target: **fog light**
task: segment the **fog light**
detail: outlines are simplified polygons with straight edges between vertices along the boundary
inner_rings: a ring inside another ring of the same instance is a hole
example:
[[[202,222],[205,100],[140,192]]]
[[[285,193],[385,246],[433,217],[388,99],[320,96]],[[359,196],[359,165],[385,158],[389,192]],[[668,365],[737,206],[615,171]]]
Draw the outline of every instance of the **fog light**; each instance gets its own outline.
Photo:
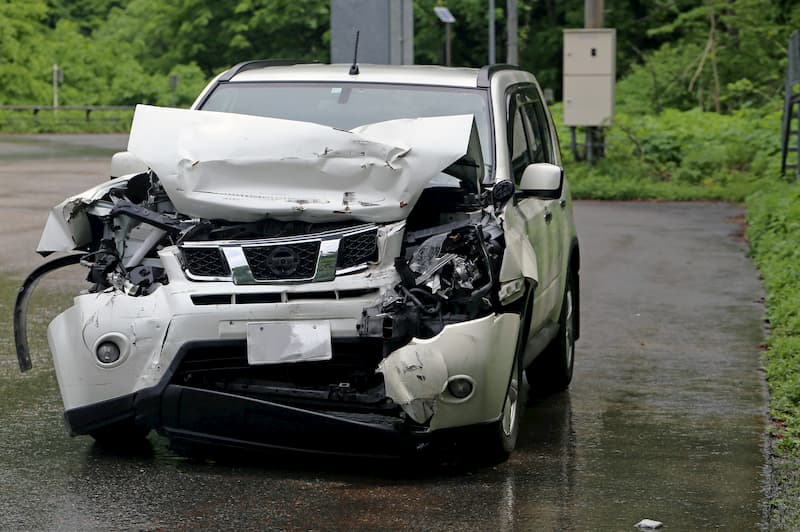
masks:
[[[461,377],[457,377],[449,381],[447,388],[449,393],[454,397],[460,399],[468,397],[473,392],[473,384],[469,379]]]
[[[107,341],[98,345],[96,352],[96,357],[101,363],[110,364],[119,360],[121,353],[119,348],[116,343]]]

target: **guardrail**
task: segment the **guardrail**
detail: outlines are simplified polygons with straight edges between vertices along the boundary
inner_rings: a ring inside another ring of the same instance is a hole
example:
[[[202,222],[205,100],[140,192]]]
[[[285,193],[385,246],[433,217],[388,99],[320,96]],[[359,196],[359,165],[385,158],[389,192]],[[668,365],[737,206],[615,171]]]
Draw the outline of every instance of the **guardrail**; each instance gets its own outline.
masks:
[[[59,106],[57,107],[41,105],[0,105],[0,111],[6,110],[15,111],[31,111],[34,117],[42,110],[56,112],[61,111],[84,111],[86,121],[90,121],[92,111],[133,111],[136,107],[131,106],[96,105],[88,106]]]
[[[0,132],[55,132],[59,131],[72,132],[84,131],[88,132],[123,131],[130,127],[130,122],[135,106],[107,105],[88,105],[84,106],[70,105],[54,107],[50,105],[0,105]]]

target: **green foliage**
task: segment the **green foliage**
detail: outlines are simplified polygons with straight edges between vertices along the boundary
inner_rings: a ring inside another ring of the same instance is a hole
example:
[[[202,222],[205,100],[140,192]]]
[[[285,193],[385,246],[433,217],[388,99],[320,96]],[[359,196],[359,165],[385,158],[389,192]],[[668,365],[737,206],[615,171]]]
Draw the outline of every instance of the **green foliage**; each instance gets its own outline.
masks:
[[[780,120],[779,101],[762,109],[743,109],[727,115],[693,109],[686,111],[669,109],[657,115],[616,113],[614,125],[606,130],[606,155],[593,166],[575,162],[568,145],[569,131],[564,127],[560,133],[565,162],[569,172],[573,194],[580,198],[689,200],[694,199],[717,199],[741,202],[751,193],[779,182],[780,160]],[[561,105],[553,106],[556,122],[560,122]]]
[[[797,455],[800,451],[800,184],[778,186],[751,196],[747,202],[748,235],[754,260],[762,274],[767,292],[767,309],[771,329],[766,357],[766,369],[771,398],[770,405],[771,415],[778,423],[779,448]]]

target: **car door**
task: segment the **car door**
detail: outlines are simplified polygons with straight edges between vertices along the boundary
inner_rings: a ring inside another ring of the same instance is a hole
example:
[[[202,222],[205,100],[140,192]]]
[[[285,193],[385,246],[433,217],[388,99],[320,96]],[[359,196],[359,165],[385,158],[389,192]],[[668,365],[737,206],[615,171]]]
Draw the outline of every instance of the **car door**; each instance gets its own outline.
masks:
[[[545,251],[536,246],[537,255],[544,252],[547,263],[546,270],[548,275],[545,286],[541,289],[546,300],[544,304],[550,310],[548,318],[557,321],[562,295],[560,278],[564,262],[563,230],[564,224],[564,192],[562,187],[561,197],[556,199],[543,200],[546,236]],[[555,152],[556,144],[540,93],[535,86],[530,85],[521,90],[521,107],[531,131],[528,137],[533,163],[543,163],[558,164]]]
[[[552,281],[551,264],[552,260],[548,253],[550,235],[549,218],[552,214],[548,205],[551,201],[533,197],[521,197],[513,209],[515,215],[521,218],[528,238],[531,242],[536,253],[539,284],[534,292],[534,300],[531,327],[534,332],[539,330],[549,317],[550,304],[546,299],[548,295],[546,288]],[[526,98],[520,89],[509,93],[507,121],[508,149],[511,171],[515,186],[519,185],[523,173],[528,166],[534,162],[536,140],[524,108]]]

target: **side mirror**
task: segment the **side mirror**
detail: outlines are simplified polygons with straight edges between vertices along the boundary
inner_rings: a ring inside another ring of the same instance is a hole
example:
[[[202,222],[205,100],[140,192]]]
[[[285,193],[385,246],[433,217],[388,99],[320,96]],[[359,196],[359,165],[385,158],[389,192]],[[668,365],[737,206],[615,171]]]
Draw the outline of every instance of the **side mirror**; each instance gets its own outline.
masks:
[[[114,153],[112,157],[111,164],[111,170],[110,175],[112,179],[126,175],[147,172],[149,168],[145,163],[128,151]]]
[[[561,195],[563,184],[563,168],[549,163],[535,163],[527,166],[523,173],[520,181],[518,194],[522,197],[536,197],[550,199],[558,199]]]

